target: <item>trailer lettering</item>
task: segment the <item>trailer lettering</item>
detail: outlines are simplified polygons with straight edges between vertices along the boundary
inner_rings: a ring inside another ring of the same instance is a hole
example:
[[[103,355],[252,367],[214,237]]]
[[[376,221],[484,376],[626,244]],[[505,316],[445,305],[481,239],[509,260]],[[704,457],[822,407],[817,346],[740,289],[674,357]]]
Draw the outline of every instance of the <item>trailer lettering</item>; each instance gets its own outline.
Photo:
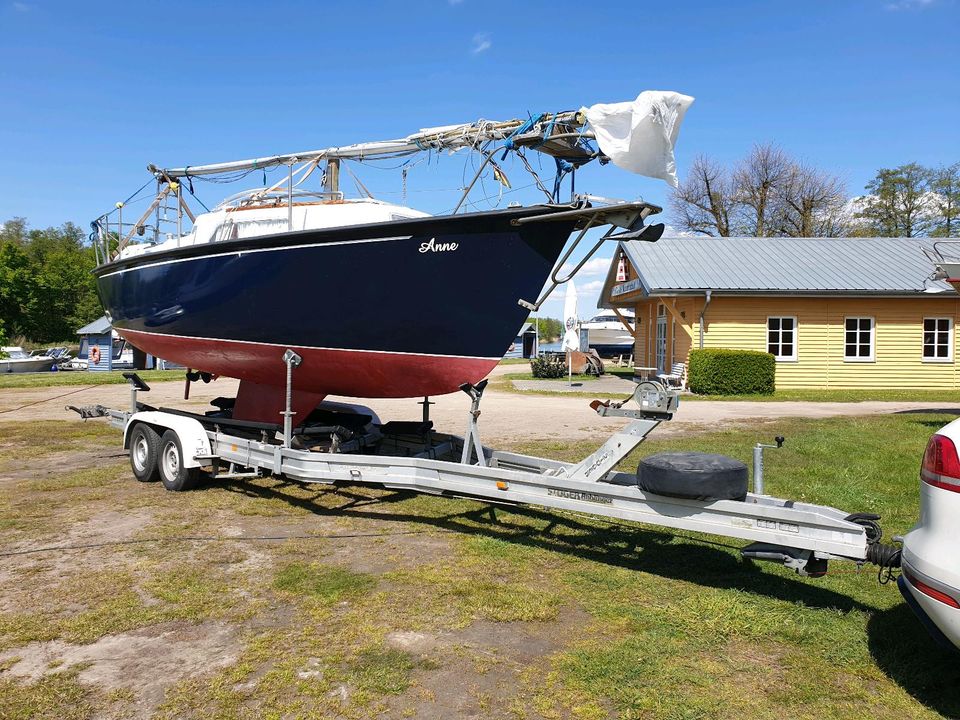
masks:
[[[571,491],[548,488],[547,495],[552,496],[602,504],[612,504],[612,498],[597,494],[587,492]]]

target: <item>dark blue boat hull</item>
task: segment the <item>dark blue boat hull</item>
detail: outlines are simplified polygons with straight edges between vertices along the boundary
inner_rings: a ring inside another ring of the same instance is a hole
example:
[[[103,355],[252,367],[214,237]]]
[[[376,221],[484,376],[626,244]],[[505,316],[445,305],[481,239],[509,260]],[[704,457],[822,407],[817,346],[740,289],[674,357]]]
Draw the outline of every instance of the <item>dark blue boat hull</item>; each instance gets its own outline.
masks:
[[[529,313],[517,301],[535,299],[573,228],[573,221],[536,221],[516,226],[512,221],[525,215],[543,214],[544,208],[519,210],[290,233],[188,247],[136,256],[97,269],[99,295],[117,330],[142,350],[193,368],[265,384],[284,384],[283,349],[294,348],[305,357],[296,375],[297,388],[315,393],[375,397],[409,397],[453,392],[461,383],[480,381],[502,356]]]

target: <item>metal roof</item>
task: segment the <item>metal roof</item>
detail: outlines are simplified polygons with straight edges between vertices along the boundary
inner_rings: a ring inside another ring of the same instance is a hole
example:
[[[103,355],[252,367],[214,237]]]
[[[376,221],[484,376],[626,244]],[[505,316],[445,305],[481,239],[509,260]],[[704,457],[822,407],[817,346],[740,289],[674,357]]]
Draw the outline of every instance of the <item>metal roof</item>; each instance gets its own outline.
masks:
[[[78,335],[102,335],[110,333],[112,329],[110,321],[104,316],[96,320],[95,320],[81,328],[77,332]]]
[[[629,241],[619,244],[636,270],[646,294],[675,294],[711,290],[731,293],[792,294],[812,293],[882,295],[910,295],[940,291],[955,292],[949,284],[928,279],[934,268],[921,249],[932,245],[931,239],[877,238],[766,238],[664,237],[656,242]],[[600,304],[607,308],[616,268],[615,255]]]

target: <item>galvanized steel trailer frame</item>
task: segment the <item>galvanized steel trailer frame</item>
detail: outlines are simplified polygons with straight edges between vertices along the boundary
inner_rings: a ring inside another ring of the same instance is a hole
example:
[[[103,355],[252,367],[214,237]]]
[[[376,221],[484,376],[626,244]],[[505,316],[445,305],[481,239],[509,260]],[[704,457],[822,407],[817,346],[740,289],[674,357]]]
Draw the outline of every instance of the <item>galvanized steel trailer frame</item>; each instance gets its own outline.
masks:
[[[223,431],[214,418],[160,410],[132,411],[138,407],[136,384],[131,390],[131,411],[110,410],[100,406],[81,409],[84,417],[106,416],[124,431],[124,447],[129,449],[131,430],[140,422],[161,430],[173,430],[182,444],[184,466],[209,468],[215,477],[246,478],[270,474],[299,482],[329,484],[369,484],[430,494],[466,497],[503,504],[530,505],[680,530],[737,538],[757,544],[744,549],[744,555],[758,559],[775,560],[804,574],[816,565],[824,568],[826,559],[846,559],[860,564],[876,561],[870,549],[877,539],[868,526],[852,520],[850,514],[835,508],[749,493],[744,500],[696,500],[645,493],[635,483],[637,478],[614,468],[663,421],[671,418],[677,402],[675,393],[655,383],[642,383],[634,397],[642,409],[625,409],[622,403],[592,403],[599,415],[625,417],[631,420],[581,463],[569,463],[493,449],[480,445],[477,421],[482,388],[464,387],[472,399],[467,432],[463,437],[433,432],[428,446],[410,456],[314,452],[291,447],[289,430],[280,445],[263,436],[258,440]],[[460,456],[460,462],[440,458]]]

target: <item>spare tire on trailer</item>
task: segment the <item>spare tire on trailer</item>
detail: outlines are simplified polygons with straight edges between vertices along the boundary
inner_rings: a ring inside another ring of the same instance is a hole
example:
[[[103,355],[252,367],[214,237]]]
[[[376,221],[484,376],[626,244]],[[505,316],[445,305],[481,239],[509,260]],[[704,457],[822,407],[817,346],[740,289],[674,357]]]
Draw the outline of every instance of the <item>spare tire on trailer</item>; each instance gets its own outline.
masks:
[[[671,452],[650,456],[640,461],[637,473],[637,484],[643,491],[665,496],[701,500],[744,500],[747,494],[748,474],[746,465],[731,457],[715,454],[692,452]]]

